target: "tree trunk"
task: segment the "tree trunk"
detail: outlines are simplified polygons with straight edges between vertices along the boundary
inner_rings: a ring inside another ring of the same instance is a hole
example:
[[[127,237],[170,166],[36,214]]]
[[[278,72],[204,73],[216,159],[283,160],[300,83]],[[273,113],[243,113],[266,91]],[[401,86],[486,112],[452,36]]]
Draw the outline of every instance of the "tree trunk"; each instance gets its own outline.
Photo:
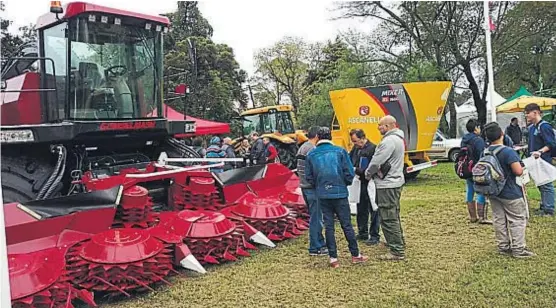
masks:
[[[476,81],[472,73],[470,63],[463,64],[463,70],[466,77],[469,83],[469,89],[471,90],[474,103],[477,111],[479,124],[483,125],[486,124],[487,117],[486,102],[485,97],[481,98],[480,90]]]
[[[449,137],[452,138],[456,138],[457,134],[457,129],[458,125],[457,120],[457,113],[455,100],[454,98],[455,94],[455,90],[453,86],[452,85],[452,89],[449,95],[448,100],[448,106],[450,113],[450,122],[451,124],[449,130]]]

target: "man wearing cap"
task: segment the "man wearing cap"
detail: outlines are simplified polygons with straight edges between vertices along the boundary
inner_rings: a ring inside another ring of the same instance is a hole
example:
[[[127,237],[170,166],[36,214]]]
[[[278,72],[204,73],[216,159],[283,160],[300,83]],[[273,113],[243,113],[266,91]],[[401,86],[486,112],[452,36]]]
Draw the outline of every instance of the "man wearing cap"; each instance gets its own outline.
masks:
[[[206,153],[205,157],[208,158],[224,158],[226,157],[226,153],[222,150],[221,145],[222,140],[218,137],[216,136],[211,138],[209,147],[206,149]],[[214,168],[210,168],[210,171],[215,173],[219,173],[224,171],[222,167],[216,167]],[[208,165],[217,164],[217,162],[209,162]]]

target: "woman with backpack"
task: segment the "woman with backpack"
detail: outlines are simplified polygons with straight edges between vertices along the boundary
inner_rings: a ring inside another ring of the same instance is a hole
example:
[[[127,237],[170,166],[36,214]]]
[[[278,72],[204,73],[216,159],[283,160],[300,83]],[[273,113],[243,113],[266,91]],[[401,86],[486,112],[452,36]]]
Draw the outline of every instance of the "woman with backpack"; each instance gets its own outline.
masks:
[[[485,148],[485,143],[481,135],[480,123],[476,119],[471,119],[467,122],[466,127],[468,133],[463,136],[460,148],[460,153],[456,162],[456,172],[459,177],[466,180],[466,199],[469,215],[470,223],[491,224],[493,223],[486,219],[485,197],[478,193],[476,201],[474,200],[475,192],[473,185],[472,175],[471,171],[474,165],[480,158]]]

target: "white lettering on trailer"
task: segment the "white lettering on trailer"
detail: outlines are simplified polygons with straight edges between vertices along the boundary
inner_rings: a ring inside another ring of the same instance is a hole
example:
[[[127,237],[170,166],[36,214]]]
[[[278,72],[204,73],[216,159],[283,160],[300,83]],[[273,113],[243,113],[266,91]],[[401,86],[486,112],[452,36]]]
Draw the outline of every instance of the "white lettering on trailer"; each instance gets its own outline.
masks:
[[[404,95],[404,89],[402,88],[398,89],[391,90],[393,89],[388,90],[384,90],[381,95],[384,96],[397,96]]]
[[[380,119],[377,117],[366,117],[360,116],[358,117],[352,117],[348,118],[348,124],[371,124],[378,123]]]

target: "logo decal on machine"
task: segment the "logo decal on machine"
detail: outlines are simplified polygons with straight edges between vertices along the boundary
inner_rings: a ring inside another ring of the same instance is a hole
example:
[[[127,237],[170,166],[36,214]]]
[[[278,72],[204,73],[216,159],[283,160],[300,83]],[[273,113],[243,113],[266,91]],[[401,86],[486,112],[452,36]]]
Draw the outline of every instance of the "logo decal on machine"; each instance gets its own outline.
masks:
[[[360,106],[359,109],[359,114],[362,116],[366,116],[370,114],[370,107],[368,106]]]
[[[100,124],[99,128],[101,131],[114,130],[134,130],[147,129],[151,129],[156,127],[156,122],[154,121],[139,121],[135,122],[105,122]]]

